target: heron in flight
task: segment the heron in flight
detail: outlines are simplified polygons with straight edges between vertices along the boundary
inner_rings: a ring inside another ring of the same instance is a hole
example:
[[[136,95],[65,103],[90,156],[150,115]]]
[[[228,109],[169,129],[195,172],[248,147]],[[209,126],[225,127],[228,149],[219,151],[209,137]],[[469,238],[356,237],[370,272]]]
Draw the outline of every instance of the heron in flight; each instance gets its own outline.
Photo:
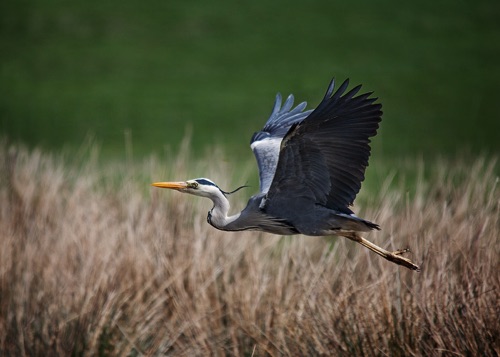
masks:
[[[356,216],[350,207],[361,187],[370,154],[370,138],[376,135],[382,113],[382,105],[375,102],[378,98],[370,98],[371,92],[358,95],[361,84],[346,93],[349,83],[347,79],[334,93],[335,83],[333,78],[322,101],[315,110],[305,110],[307,103],[301,103],[292,109],[294,98],[291,94],[282,105],[281,94],[277,94],[273,110],[263,129],[253,135],[250,145],[258,163],[260,183],[260,192],[250,198],[246,207],[239,213],[228,215],[230,207],[227,195],[234,192],[226,192],[206,177],[179,182],[155,182],[153,186],[172,189],[185,193],[208,198],[213,201],[213,207],[208,213],[207,221],[215,228],[226,231],[256,230],[281,235],[303,234],[313,236],[337,235],[353,240],[390,261],[416,271],[420,270],[418,266],[403,256],[410,249],[403,249],[392,252],[386,250],[361,237],[359,233],[381,228],[376,224]]]

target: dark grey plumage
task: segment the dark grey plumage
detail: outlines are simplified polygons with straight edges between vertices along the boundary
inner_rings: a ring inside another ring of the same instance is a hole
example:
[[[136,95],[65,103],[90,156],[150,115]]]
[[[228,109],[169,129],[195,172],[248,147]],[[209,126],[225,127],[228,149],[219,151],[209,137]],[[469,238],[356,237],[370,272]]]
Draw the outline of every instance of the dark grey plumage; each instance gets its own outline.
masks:
[[[296,114],[298,110],[306,107],[303,102],[292,111],[294,115],[286,116],[282,114],[282,118],[294,117],[298,120],[277,120],[276,113],[278,106],[274,107],[273,113],[261,132],[254,134],[252,144],[259,167],[269,168],[269,152],[276,154],[276,168],[270,185],[262,184],[268,180],[261,169],[261,194],[265,194],[260,209],[266,215],[279,218],[293,226],[295,231],[311,235],[325,235],[344,229],[348,223],[349,229],[363,231],[379,227],[377,225],[355,216],[348,206],[352,204],[361,187],[370,154],[369,138],[376,135],[382,113],[380,104],[374,104],[376,98],[369,98],[370,92],[355,97],[362,86],[358,86],[345,94],[349,82],[346,80],[334,94],[335,81],[332,80],[323,100],[316,109],[303,117]],[[278,139],[280,144],[279,153],[274,152]],[[280,111],[292,108],[290,103]],[[239,219],[244,219],[245,209]],[[255,145],[260,139],[261,145]]]

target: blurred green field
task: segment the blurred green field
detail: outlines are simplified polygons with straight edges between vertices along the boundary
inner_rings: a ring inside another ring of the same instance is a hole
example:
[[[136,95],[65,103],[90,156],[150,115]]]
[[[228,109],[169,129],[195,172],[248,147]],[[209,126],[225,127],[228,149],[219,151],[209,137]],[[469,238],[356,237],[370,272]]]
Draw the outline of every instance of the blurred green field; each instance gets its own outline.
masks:
[[[374,141],[374,153],[381,158],[473,152],[498,153],[500,148],[500,103],[496,97],[500,80],[500,1],[446,1],[398,2],[393,0],[348,2],[332,1],[256,1],[243,3],[224,0],[171,2],[140,1],[74,2],[50,0],[6,1],[0,4],[0,134],[11,139],[54,150],[78,148],[89,136],[102,145],[104,155],[124,155],[125,133],[129,133],[135,156],[177,148],[187,129],[192,131],[192,143],[196,153],[219,142],[231,155],[252,157],[247,145],[253,131],[258,130],[267,118],[277,90],[286,95],[293,92],[298,100],[307,100],[312,107],[318,104],[331,77],[351,78],[353,84],[363,83],[366,90],[374,91],[384,106],[384,118],[380,134]]]

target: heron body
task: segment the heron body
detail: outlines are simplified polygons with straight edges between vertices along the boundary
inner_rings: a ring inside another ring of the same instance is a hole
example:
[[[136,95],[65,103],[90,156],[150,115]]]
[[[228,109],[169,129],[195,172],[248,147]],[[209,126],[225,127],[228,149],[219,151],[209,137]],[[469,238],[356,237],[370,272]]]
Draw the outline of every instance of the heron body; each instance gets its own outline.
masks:
[[[420,268],[402,255],[407,249],[389,252],[362,238],[358,233],[381,228],[376,224],[356,216],[350,208],[361,187],[370,154],[370,138],[376,135],[382,115],[381,104],[375,103],[378,98],[370,98],[371,93],[356,95],[362,87],[356,87],[347,92],[348,79],[334,93],[335,83],[333,79],[322,101],[316,109],[305,111],[306,103],[301,103],[292,109],[294,98],[291,94],[282,105],[281,94],[277,95],[272,112],[263,129],[252,136],[250,145],[258,163],[260,183],[260,192],[250,198],[246,207],[236,215],[229,215],[230,205],[225,192],[209,179],[201,178],[180,182],[159,182],[152,184],[157,187],[168,188],[211,199],[214,205],[208,214],[207,221],[217,229],[228,231],[255,230],[282,235],[301,234],[313,236],[338,235],[352,239],[387,259],[416,271]]]

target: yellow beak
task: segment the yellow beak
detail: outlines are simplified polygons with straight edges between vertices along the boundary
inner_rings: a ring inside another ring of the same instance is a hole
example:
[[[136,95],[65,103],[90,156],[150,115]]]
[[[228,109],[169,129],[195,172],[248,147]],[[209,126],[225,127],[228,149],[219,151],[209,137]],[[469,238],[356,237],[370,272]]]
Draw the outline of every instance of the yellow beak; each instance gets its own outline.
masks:
[[[157,183],[152,183],[151,185],[156,187],[174,189],[185,189],[188,187],[186,182],[155,182]]]

